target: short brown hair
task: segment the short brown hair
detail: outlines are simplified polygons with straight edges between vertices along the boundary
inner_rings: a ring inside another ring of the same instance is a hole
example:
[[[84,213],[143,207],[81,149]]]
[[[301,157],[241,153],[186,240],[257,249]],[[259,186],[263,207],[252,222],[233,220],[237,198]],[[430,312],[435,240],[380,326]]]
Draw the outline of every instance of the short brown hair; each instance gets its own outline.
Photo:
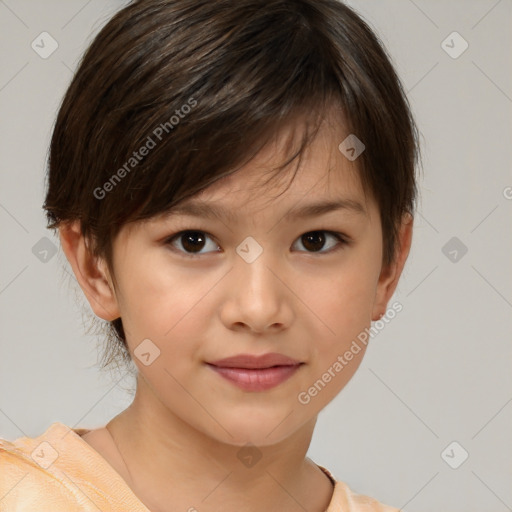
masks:
[[[338,0],[138,0],[123,8],[104,26],[85,53],[60,107],[51,140],[47,192],[45,206],[49,228],[57,228],[61,222],[80,220],[82,234],[93,242],[91,251],[104,258],[112,274],[112,241],[123,225],[155,216],[235,171],[257,154],[279,129],[300,113],[312,122],[299,148],[278,170],[301,155],[318,130],[318,122],[335,105],[349,130],[366,145],[357,162],[363,189],[375,198],[380,212],[383,234],[383,264],[393,263],[402,214],[414,212],[416,193],[415,171],[419,153],[418,134],[404,90],[379,39],[359,15]],[[109,363],[119,356],[129,361],[121,317],[109,324]]]

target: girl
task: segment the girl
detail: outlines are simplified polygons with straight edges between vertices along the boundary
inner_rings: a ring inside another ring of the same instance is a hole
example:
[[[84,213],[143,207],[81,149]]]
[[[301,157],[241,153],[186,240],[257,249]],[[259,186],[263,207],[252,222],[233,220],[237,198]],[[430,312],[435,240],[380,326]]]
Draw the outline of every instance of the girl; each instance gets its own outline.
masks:
[[[50,228],[58,230],[63,250],[94,313],[111,327],[105,359],[135,364],[138,382],[133,403],[101,428],[89,430],[54,423],[40,437],[0,441],[0,511],[236,511],[388,511],[398,510],[358,494],[306,456],[319,412],[344,388],[359,366],[366,349],[368,326],[385,314],[410,250],[416,190],[417,130],[399,80],[378,38],[355,12],[336,0],[136,0],[124,8],[102,29],[86,53],[60,107],[51,142],[47,193],[45,205]]]

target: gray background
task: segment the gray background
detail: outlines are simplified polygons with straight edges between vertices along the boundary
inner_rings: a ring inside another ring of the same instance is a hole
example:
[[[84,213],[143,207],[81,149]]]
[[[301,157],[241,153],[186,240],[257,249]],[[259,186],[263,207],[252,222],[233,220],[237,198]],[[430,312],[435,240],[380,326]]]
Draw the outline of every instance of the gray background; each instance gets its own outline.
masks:
[[[421,131],[424,160],[412,252],[394,298],[403,304],[403,310],[374,338],[359,371],[341,394],[320,414],[309,456],[357,491],[409,511],[498,512],[512,510],[512,427],[511,316],[512,300],[512,234],[511,113],[512,109],[511,44],[512,0],[476,0],[361,0],[349,2],[369,21],[387,46],[406,88]],[[0,437],[38,436],[55,420],[73,427],[96,428],[130,404],[130,376],[101,374],[96,367],[99,336],[84,329],[90,322],[84,304],[56,238],[46,229],[42,208],[47,147],[56,112],[82,51],[105,22],[124,2],[96,0],[0,0],[1,67],[0,72],[1,131],[0,223],[1,227],[0,304]],[[31,42],[46,30],[60,46],[45,60],[31,48]],[[470,46],[455,59],[444,50],[459,54],[463,41],[448,35],[456,30]],[[45,236],[59,249],[43,256]],[[460,463],[464,449],[470,456],[456,469],[450,468]]]

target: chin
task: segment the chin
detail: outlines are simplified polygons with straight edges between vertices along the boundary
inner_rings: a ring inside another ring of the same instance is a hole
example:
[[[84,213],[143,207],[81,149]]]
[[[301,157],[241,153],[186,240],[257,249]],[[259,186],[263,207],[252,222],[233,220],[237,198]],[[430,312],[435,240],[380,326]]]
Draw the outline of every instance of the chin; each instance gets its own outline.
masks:
[[[220,442],[234,446],[243,447],[250,444],[260,447],[275,445],[283,441],[293,435],[300,427],[296,412],[284,414],[269,415],[265,416],[260,412],[254,411],[253,417],[249,414],[241,414],[228,418],[218,419],[222,427],[215,423],[214,431],[210,431],[209,435]]]

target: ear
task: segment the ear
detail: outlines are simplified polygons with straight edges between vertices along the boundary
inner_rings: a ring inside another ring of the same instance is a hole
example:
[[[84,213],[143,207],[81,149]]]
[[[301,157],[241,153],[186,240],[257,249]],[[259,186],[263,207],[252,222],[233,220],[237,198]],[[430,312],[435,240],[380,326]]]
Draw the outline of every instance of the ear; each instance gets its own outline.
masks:
[[[70,264],[78,282],[86,297],[94,313],[99,317],[110,322],[120,317],[120,314],[110,274],[104,261],[92,255],[81,232],[79,220],[69,223],[64,223],[59,226],[59,234],[62,248]]]
[[[410,250],[412,239],[413,217],[408,213],[403,215],[401,227],[399,233],[399,243],[394,261],[389,265],[382,268],[378,281],[375,300],[372,313],[372,321],[378,320],[383,316],[386,311],[388,302],[393,294],[396,288]]]

